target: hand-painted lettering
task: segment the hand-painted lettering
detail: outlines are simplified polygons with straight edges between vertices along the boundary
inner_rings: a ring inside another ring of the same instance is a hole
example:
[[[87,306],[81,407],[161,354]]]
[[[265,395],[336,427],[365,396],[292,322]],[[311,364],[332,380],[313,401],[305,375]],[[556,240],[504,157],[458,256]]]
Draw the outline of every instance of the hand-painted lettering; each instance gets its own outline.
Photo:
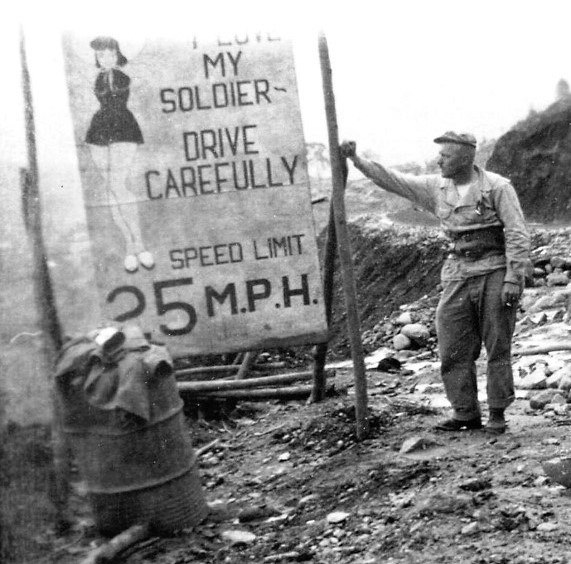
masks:
[[[204,76],[206,79],[210,78],[210,69],[217,71],[219,67],[220,74],[224,77],[226,77],[227,68],[224,55],[224,53],[220,53],[213,59],[207,54],[203,54],[203,64]],[[233,72],[234,76],[238,76],[238,65],[243,51],[239,51],[236,55],[230,52],[225,53]]]
[[[256,302],[258,301],[267,299],[271,293],[271,284],[269,280],[262,278],[261,279],[249,280],[246,281],[246,290],[248,305],[248,311],[252,312],[256,311]]]
[[[286,257],[296,255],[301,255],[303,252],[302,242],[301,241],[305,234],[293,234],[279,237],[269,237],[265,239],[256,240],[252,240],[252,244],[254,259],[259,260]]]
[[[243,262],[244,258],[242,244],[238,242],[231,242],[229,243],[223,243],[210,246],[195,246],[176,249],[170,249],[169,254],[172,269],[176,270],[198,266],[203,267]]]
[[[267,79],[261,78],[211,83],[207,85],[187,85],[176,88],[160,88],[159,93],[162,113],[168,114],[176,112],[187,112],[267,104],[272,104],[273,100],[270,94],[271,84]],[[280,88],[274,86],[274,91],[283,92]]]
[[[229,283],[220,293],[211,286],[205,286],[205,293],[206,307],[209,318],[215,316],[216,312],[214,306],[214,301],[221,305],[228,299],[230,303],[230,310],[232,315],[238,314],[236,287],[234,283]]]
[[[274,159],[269,157],[257,160],[250,159],[218,162],[211,164],[203,164],[182,167],[178,169],[168,169],[164,171],[152,170],[145,173],[146,192],[149,200],[183,198],[240,190],[274,188],[293,184],[297,181],[295,177],[297,162],[297,156],[290,160],[285,157]],[[197,152],[201,150],[195,143],[194,131],[184,138],[187,145],[185,151],[187,160],[198,160]],[[247,148],[248,152],[253,153],[255,149]]]
[[[255,148],[256,142],[253,138],[254,130],[258,127],[255,125],[245,125],[232,128],[228,127],[220,128],[216,130],[210,129],[205,129],[197,131],[187,131],[183,132],[183,143],[185,159],[190,162],[202,159],[202,160],[223,158],[227,155],[237,156],[240,153],[249,154],[257,154],[260,152]],[[286,168],[289,175],[289,168]]]
[[[283,295],[284,307],[288,308],[292,306],[291,301],[291,296],[301,296],[304,305],[310,305],[309,287],[307,274],[301,274],[301,288],[291,288],[289,278],[288,276],[283,276],[282,281]]]

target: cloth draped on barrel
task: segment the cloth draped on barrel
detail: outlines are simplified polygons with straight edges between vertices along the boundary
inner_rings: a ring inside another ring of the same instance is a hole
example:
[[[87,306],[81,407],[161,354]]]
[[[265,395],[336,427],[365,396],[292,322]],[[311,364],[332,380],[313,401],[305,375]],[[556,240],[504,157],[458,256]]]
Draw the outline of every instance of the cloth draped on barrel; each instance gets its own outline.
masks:
[[[178,392],[171,358],[166,347],[149,343],[139,328],[127,326],[120,329],[124,339],[116,346],[109,348],[96,342],[97,331],[71,339],[63,347],[56,367],[55,385],[64,431],[67,435],[91,499],[97,526],[102,532],[113,534],[136,523],[148,522],[158,532],[167,532],[195,525],[203,519],[207,511],[198,476],[196,460],[182,413],[183,403]]]
[[[76,389],[90,407],[105,411],[118,409],[139,417],[147,422],[160,416],[153,407],[151,395],[152,388],[149,384],[150,379],[164,377],[170,375],[173,369],[171,357],[165,347],[149,343],[140,331],[130,328],[125,332],[125,342],[115,350],[107,351],[89,336],[76,337],[65,344],[59,358],[55,375],[57,383]],[[171,408],[180,407],[181,403],[180,398],[174,398]],[[77,394],[66,394],[64,397],[77,399]],[[82,425],[78,419],[70,424]],[[72,406],[67,406],[66,411],[73,412]],[[87,415],[76,414],[82,418]]]

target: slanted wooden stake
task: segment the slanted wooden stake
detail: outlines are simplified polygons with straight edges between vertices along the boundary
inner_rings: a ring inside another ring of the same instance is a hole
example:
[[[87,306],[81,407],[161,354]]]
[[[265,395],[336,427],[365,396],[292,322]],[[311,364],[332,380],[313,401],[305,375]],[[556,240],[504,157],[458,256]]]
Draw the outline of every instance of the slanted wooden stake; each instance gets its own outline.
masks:
[[[332,74],[327,43],[324,33],[319,35],[319,49],[328,133],[330,157],[333,185],[333,205],[340,263],[347,311],[347,321],[354,368],[355,389],[356,433],[359,440],[364,439],[368,434],[367,403],[367,389],[363,347],[361,339],[360,324],[357,306],[356,289],[353,268],[351,248],[346,218],[344,196],[343,160],[339,152],[338,130],[332,81]]]
[[[135,544],[144,540],[150,536],[150,529],[147,523],[140,525],[135,525],[124,531],[107,542],[98,547],[89,553],[86,558],[80,564],[105,564],[116,560],[118,555]]]
[[[35,125],[30,78],[27,62],[24,33],[20,31],[20,49],[25,117],[26,140],[28,168],[21,172],[22,201],[24,206],[24,219],[31,245],[33,266],[33,281],[35,305],[39,315],[39,321],[43,336],[42,341],[42,352],[46,361],[46,365],[53,369],[57,353],[62,343],[62,336],[54,299],[47,263],[47,259],[43,240]],[[70,465],[68,448],[62,429],[60,412],[52,384],[53,405],[52,442],[54,461],[54,483],[52,488],[53,502],[56,508],[56,529],[64,529],[68,524],[67,510],[68,502]]]
[[[241,380],[245,378],[249,372],[255,360],[257,355],[251,351],[246,352],[241,365],[238,372],[235,377],[236,380]]]
[[[323,285],[327,327],[330,329],[333,291],[336,240],[335,222],[334,215],[333,204],[331,201],[329,212],[329,218],[326,236],[323,265]],[[321,401],[325,398],[326,384],[325,366],[328,347],[328,342],[317,344],[314,354],[313,379],[313,387],[312,392],[308,401],[312,403]]]
[[[326,236],[323,263],[323,278],[324,300],[327,326],[330,330],[331,324],[334,284],[335,262],[337,239],[335,227],[335,218],[333,204],[333,200],[330,205],[327,231]],[[320,343],[315,347],[313,373],[313,388],[308,403],[312,403],[322,401],[326,395],[326,377],[325,366],[328,347],[328,342]],[[343,185],[345,187],[348,174],[348,168],[345,160],[342,160]]]

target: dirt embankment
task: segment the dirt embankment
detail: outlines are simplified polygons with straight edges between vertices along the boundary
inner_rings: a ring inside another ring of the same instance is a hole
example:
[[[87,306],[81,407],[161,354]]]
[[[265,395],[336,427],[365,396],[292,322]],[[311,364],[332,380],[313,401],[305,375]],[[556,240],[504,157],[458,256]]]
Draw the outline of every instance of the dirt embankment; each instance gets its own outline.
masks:
[[[353,254],[361,327],[362,332],[372,329],[378,321],[389,315],[403,304],[414,302],[424,296],[437,296],[441,267],[446,254],[446,242],[437,229],[428,227],[414,228],[394,226],[379,231],[364,220],[350,225],[350,235]],[[337,357],[346,357],[350,355],[349,343],[347,333],[344,297],[341,273],[337,271],[335,279],[335,291],[330,346],[332,354]]]

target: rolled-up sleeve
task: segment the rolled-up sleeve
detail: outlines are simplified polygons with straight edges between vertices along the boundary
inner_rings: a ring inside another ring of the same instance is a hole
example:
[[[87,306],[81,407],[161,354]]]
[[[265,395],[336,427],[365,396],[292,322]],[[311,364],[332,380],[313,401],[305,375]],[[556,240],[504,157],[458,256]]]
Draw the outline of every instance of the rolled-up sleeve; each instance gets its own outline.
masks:
[[[505,183],[493,189],[492,193],[496,212],[504,227],[504,231],[506,247],[506,270],[505,281],[524,285],[526,271],[530,263],[530,250],[531,246],[529,233],[525,221],[521,206],[515,190],[511,184]]]
[[[419,205],[431,213],[435,213],[437,201],[437,192],[441,183],[440,177],[436,175],[421,175],[417,176],[409,174],[405,174],[392,170],[388,169],[376,162],[360,158],[356,158],[353,162],[354,166],[377,185],[382,188],[405,198]]]

